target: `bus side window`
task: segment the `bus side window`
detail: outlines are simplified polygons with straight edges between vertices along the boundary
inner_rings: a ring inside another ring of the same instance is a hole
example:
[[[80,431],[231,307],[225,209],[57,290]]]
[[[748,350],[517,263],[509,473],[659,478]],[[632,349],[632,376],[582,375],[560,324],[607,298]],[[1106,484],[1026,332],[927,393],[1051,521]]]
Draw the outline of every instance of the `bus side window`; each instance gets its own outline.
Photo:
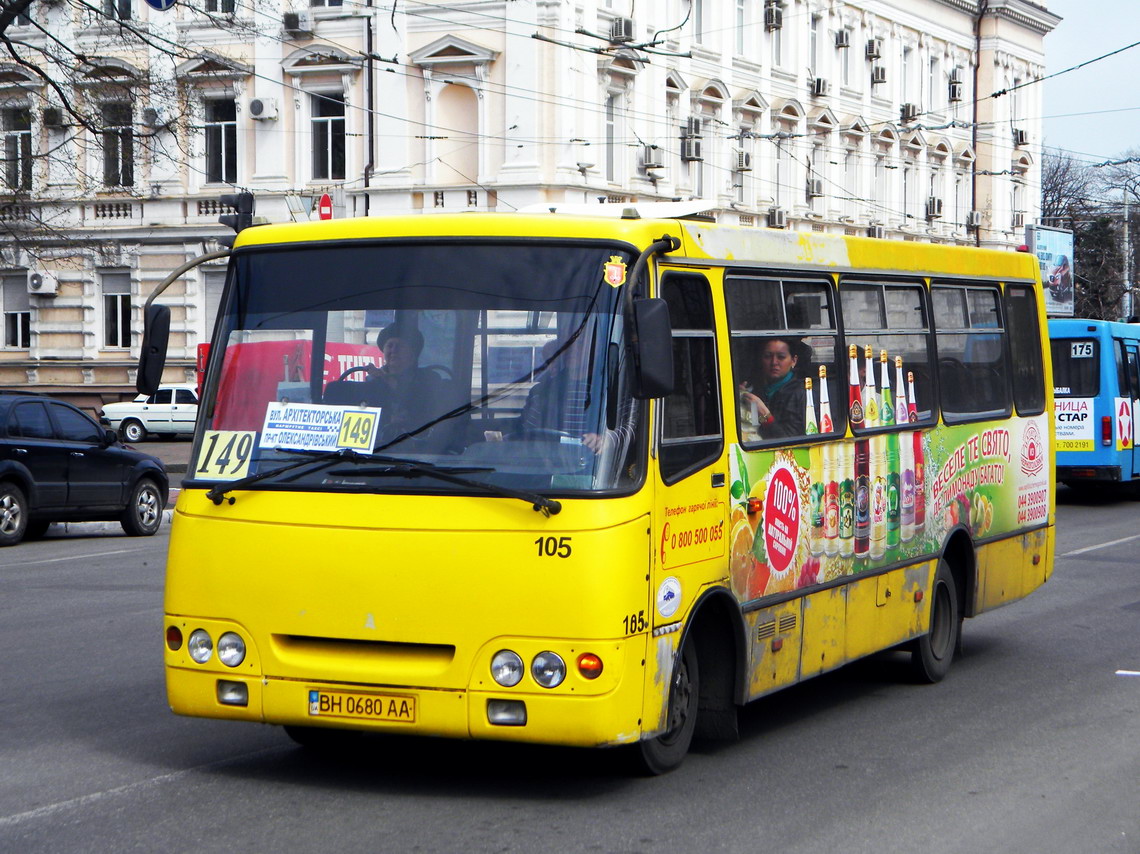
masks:
[[[1007,317],[1013,373],[1013,393],[1015,406],[1019,415],[1035,415],[1044,411],[1045,401],[1044,374],[1037,304],[1033,288],[1022,285],[1009,285],[1006,289]]]
[[[834,291],[827,281],[739,274],[725,280],[725,296],[731,340],[733,384],[738,396],[737,410],[740,440],[746,445],[764,442],[794,442],[820,433],[840,436],[844,431],[846,407],[845,364],[838,355],[838,330],[835,318]],[[769,360],[785,352],[789,358],[785,374],[776,375],[777,365]],[[811,410],[809,414],[806,391],[808,379],[812,384]]]
[[[933,389],[930,379],[930,340],[928,316],[922,286],[913,284],[884,284],[843,280],[840,295],[846,345],[856,345],[860,387],[865,386],[867,379],[866,353],[869,347],[874,371],[874,385],[883,398],[883,355],[886,354],[886,377],[890,387],[889,410],[874,413],[880,427],[886,418],[899,425],[907,421],[906,412],[895,412],[900,389],[904,400],[914,396],[918,422],[927,422],[932,415]],[[845,406],[849,396],[845,393],[842,399]]]
[[[675,390],[663,400],[661,440],[659,458],[662,480],[672,483],[720,458],[723,446],[712,305],[709,284],[703,276],[670,274],[663,280],[661,294],[668,305],[672,329]]]
[[[1006,354],[1006,338],[1001,315],[999,293],[996,287],[938,285],[931,288],[938,355],[938,376],[941,406],[945,420],[952,422],[1008,415],[1011,409],[1011,397]]]

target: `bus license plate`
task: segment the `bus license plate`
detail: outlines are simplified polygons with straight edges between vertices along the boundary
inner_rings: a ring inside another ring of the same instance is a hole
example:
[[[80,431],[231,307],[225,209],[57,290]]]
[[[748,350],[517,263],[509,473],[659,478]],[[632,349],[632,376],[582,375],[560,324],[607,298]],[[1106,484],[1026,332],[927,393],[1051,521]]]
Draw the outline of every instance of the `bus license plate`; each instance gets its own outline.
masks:
[[[377,694],[363,694],[309,690],[309,715],[314,716],[414,723],[416,719],[416,698],[412,696]]]

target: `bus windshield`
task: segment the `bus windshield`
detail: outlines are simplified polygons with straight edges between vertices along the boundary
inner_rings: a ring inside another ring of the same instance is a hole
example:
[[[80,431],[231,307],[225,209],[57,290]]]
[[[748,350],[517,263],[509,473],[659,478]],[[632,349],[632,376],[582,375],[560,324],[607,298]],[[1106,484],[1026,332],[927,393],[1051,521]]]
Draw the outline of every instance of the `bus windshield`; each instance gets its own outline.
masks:
[[[420,241],[277,245],[238,252],[232,263],[231,281],[211,360],[191,479],[256,483],[257,488],[344,491],[461,493],[521,490],[543,495],[631,489],[639,485],[645,418],[632,396],[619,286],[636,256],[626,244]]]

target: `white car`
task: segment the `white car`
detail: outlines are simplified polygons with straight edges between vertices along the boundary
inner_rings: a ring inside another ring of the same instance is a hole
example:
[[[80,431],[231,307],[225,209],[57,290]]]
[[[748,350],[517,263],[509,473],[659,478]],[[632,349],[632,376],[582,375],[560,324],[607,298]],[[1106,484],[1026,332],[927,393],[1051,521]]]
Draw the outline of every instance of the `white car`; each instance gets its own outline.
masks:
[[[149,433],[186,435],[193,432],[198,410],[198,399],[195,387],[187,385],[163,385],[151,396],[139,395],[134,401],[105,404],[102,408],[101,419],[106,425],[119,432],[125,442],[141,442]]]

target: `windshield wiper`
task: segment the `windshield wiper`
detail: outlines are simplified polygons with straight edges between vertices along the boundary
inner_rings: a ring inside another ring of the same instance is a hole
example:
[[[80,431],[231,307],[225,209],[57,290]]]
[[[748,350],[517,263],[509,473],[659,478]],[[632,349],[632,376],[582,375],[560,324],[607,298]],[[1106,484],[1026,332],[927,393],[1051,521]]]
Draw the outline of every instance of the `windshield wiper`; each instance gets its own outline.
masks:
[[[340,462],[375,463],[398,463],[407,462],[403,458],[376,454],[364,454],[347,449],[326,452],[280,448],[275,450],[279,453],[301,456],[303,458],[293,462],[232,481],[217,484],[206,492],[206,496],[216,505],[222,504],[227,493],[304,466],[314,464],[319,465]],[[235,499],[231,496],[228,503],[233,504]]]
[[[495,471],[489,468],[442,468],[427,464],[404,460],[399,460],[393,464],[382,468],[368,469],[333,470],[328,473],[334,475],[351,473],[356,475],[381,477],[386,476],[414,477],[421,476],[431,477],[450,483],[484,491],[499,495],[524,501],[532,505],[534,511],[543,513],[547,517],[558,514],[563,509],[560,502],[532,492],[515,489],[463,477],[459,474],[481,471]]]

